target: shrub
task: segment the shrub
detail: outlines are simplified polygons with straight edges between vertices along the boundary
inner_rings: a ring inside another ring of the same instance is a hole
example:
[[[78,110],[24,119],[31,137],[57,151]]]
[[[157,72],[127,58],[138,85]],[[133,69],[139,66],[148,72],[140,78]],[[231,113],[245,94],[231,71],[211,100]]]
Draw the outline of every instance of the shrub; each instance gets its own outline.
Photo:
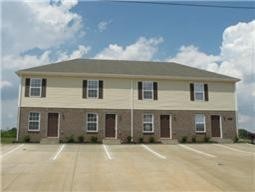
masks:
[[[193,136],[192,138],[192,142],[195,143],[196,143],[196,136]]]
[[[204,142],[208,143],[210,140],[210,138],[206,136],[204,138]]]
[[[93,143],[97,143],[97,139],[98,140],[96,136],[92,136],[91,139],[92,144]]]
[[[183,136],[181,140],[181,143],[186,143],[187,141],[187,136]]]
[[[149,140],[150,143],[154,143],[155,141],[154,137],[150,137]]]
[[[30,136],[29,135],[25,135],[23,139],[25,143],[29,143],[30,141]]]
[[[233,139],[233,142],[236,143],[240,140],[239,139],[236,135]]]
[[[68,144],[69,143],[74,143],[74,136],[72,134],[71,136],[66,138]]]
[[[139,143],[143,143],[144,141],[143,137],[140,137],[139,139]]]
[[[132,137],[130,136],[127,137],[127,142],[130,143],[131,143],[131,141]]]
[[[79,143],[83,143],[84,141],[84,136],[82,135],[78,137],[78,139]]]

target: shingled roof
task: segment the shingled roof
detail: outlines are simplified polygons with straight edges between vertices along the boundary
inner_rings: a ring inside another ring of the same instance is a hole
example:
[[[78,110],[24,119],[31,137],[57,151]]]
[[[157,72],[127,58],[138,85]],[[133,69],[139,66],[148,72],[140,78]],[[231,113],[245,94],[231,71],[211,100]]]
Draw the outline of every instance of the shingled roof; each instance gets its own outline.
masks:
[[[71,60],[35,67],[22,70],[15,72],[19,75],[28,74],[66,74],[78,74],[76,75],[88,74],[92,75],[95,74],[100,75],[117,76],[115,75],[124,76],[142,76],[165,77],[177,77],[181,79],[190,79],[188,78],[197,79],[210,79],[227,81],[231,81],[235,82],[240,80],[239,79],[203,70],[172,62],[162,62],[140,61],[116,60],[108,60],[86,59],[75,59]]]

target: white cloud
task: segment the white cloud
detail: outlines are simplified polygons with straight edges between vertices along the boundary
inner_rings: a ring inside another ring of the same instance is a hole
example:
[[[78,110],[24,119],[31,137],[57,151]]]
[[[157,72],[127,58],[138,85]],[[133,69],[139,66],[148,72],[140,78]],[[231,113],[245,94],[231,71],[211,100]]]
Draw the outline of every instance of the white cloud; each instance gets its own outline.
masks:
[[[97,26],[99,31],[102,32],[106,30],[109,24],[111,24],[111,21],[102,21],[100,22],[99,22]]]
[[[239,122],[241,127],[253,129],[255,132],[255,96],[254,92],[255,88],[255,20],[248,23],[239,23],[235,25],[229,27],[224,30],[223,35],[223,39],[221,47],[221,51],[219,55],[207,55],[206,53],[202,52],[196,47],[192,45],[188,46],[182,46],[179,51],[175,57],[168,58],[168,61],[174,61],[182,63],[186,65],[197,67],[208,70],[227,75],[233,76],[241,79],[241,82],[239,82],[237,88],[239,111],[239,116],[241,117]]]
[[[26,51],[34,48],[45,49],[62,44],[64,42],[73,38],[80,32],[82,19],[79,15],[71,11],[72,8],[77,5],[78,1],[71,1],[64,1],[22,1],[2,2],[2,38],[4,47],[3,52],[5,54],[19,54]]]
[[[157,53],[159,44],[163,42],[163,38],[162,37],[156,38],[150,38],[148,39],[144,37],[140,37],[136,42],[125,47],[115,44],[111,44],[106,48],[95,56],[95,58],[100,59],[114,59],[121,60],[119,59],[128,60],[152,60],[156,53]]]
[[[11,82],[5,80],[1,80],[0,83],[0,89],[1,89],[13,86]]]

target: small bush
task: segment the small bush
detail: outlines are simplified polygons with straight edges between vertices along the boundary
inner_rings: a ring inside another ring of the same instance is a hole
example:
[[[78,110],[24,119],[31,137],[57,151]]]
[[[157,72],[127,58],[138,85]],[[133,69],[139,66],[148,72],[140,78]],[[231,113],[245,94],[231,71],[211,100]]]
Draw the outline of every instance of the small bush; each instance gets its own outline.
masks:
[[[78,139],[79,143],[83,143],[84,141],[84,136],[82,135],[78,137]]]
[[[236,143],[240,140],[239,139],[236,135],[233,139],[233,142]]]
[[[192,138],[192,143],[196,143],[196,137],[194,135]]]
[[[150,137],[149,140],[150,143],[154,143],[155,141],[154,137]]]
[[[127,137],[127,142],[130,143],[131,143],[131,141],[132,137],[130,136]]]
[[[25,135],[23,139],[25,143],[29,143],[30,141],[30,136],[29,135]]]
[[[187,141],[187,136],[183,136],[181,140],[181,143],[186,143]]]
[[[98,140],[96,136],[92,136],[91,139],[92,144],[93,143],[97,143],[97,139]]]
[[[140,137],[139,139],[139,143],[143,143],[144,141],[143,137]]]
[[[204,142],[208,143],[210,140],[210,138],[206,136],[204,138]]]
[[[68,144],[69,143],[74,143],[74,136],[72,134],[71,136],[66,138]]]

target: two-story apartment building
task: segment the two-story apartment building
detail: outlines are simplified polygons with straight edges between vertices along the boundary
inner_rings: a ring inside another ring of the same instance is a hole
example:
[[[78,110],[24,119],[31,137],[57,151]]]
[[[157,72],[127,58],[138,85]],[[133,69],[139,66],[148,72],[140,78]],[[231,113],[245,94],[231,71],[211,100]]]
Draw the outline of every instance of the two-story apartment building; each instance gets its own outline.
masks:
[[[18,140],[22,140],[25,135],[29,135],[32,141],[39,141],[44,138],[55,138],[62,140],[71,135],[76,137],[83,135],[88,142],[93,135],[100,141],[106,138],[118,139],[125,142],[130,135],[136,143],[143,137],[145,142],[152,136],[157,141],[168,139],[179,139],[185,136],[190,138],[203,136],[233,139],[236,135],[236,109],[235,84],[238,79],[182,65],[178,63],[113,60],[76,59],[18,71],[17,73],[20,78],[18,125]]]

